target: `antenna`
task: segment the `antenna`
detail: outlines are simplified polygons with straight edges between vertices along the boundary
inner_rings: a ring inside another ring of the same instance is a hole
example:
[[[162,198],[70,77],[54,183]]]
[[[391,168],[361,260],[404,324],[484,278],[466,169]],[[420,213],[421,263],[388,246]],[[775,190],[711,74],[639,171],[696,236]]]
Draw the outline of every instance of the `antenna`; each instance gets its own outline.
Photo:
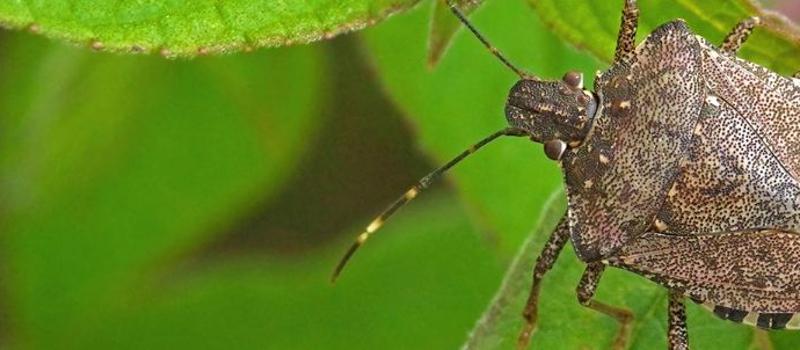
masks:
[[[513,64],[494,46],[472,25],[466,17],[457,7],[453,0],[444,0],[454,14],[481,42],[486,48],[506,66],[516,73],[521,79],[531,79],[538,80],[536,77],[525,72],[518,68]]]
[[[527,136],[528,134],[523,130],[515,128],[505,128],[490,135],[481,140],[464,151],[443,166],[430,173],[421,179],[386,209],[366,227],[365,231],[361,233],[340,260],[336,267],[332,276],[332,283],[336,280],[347,263],[359,247],[363,245],[369,237],[379,229],[396,211],[415,198],[448,170],[458,163],[484,146],[502,136]]]

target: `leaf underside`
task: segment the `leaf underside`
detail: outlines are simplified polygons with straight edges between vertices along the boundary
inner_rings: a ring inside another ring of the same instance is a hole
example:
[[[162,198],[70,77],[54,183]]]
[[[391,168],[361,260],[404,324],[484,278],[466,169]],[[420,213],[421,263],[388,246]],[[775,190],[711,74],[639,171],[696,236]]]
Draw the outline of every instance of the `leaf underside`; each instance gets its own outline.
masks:
[[[17,29],[28,29],[35,33],[99,50],[126,53],[157,53],[167,57],[181,57],[252,50],[256,48],[282,46],[319,40],[372,25],[394,13],[405,10],[415,5],[420,0],[329,0],[307,1],[290,0],[266,1],[239,0],[223,1],[199,0],[162,1],[110,0],[8,0],[0,2],[0,26]]]

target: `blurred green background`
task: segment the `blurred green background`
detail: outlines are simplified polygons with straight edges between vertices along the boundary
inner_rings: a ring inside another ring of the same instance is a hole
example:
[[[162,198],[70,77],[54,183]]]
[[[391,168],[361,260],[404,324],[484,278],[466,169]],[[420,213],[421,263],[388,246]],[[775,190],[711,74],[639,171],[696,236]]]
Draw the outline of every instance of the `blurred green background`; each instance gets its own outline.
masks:
[[[560,186],[559,171],[536,146],[525,140],[502,140],[466,161],[446,180],[402,211],[358,253],[335,287],[328,278],[341,253],[369,220],[419,177],[480,138],[504,126],[503,103],[514,78],[469,35],[459,35],[435,70],[426,65],[428,35],[433,2],[426,1],[368,30],[309,45],[257,50],[251,53],[180,60],[99,53],[16,31],[0,31],[0,347],[23,349],[443,349],[460,347],[496,291],[510,261],[536,223],[546,198]],[[555,79],[572,68],[588,74],[607,65],[588,52],[611,51],[621,1],[576,1],[542,2],[535,13],[524,1],[489,1],[472,16],[476,25],[514,61],[541,76]],[[573,297],[581,267],[568,249],[544,292],[541,329],[533,343],[541,348],[607,348],[614,333],[615,322],[582,309]],[[600,286],[600,298],[630,306],[642,323],[634,331],[633,348],[663,347],[665,343],[664,292],[645,280],[616,270]],[[724,322],[691,305],[690,334],[697,348],[763,348],[765,343],[790,350],[800,339],[790,332],[766,338],[748,328]],[[692,13],[670,1],[642,1],[642,36],[668,19],[680,16],[715,42],[749,9],[733,6],[710,13]],[[583,11],[601,18],[592,32],[561,33],[552,10],[566,19]],[[743,52],[769,66],[780,53],[754,46]],[[793,14],[792,1],[771,4]]]

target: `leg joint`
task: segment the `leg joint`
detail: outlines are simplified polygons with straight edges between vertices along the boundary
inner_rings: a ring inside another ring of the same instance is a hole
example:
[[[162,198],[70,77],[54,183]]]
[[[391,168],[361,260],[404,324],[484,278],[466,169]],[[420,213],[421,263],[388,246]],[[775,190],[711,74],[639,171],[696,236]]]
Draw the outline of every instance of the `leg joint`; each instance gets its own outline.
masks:
[[[588,291],[584,289],[578,288],[576,293],[578,302],[582,305],[585,306],[589,306],[591,303],[593,296],[593,291]]]

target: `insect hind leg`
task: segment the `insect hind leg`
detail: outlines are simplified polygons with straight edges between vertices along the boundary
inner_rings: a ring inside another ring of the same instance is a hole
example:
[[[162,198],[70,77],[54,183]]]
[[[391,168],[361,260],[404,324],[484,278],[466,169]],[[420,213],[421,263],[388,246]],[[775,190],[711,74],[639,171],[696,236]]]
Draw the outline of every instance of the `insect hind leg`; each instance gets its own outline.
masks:
[[[533,280],[528,299],[523,312],[523,317],[526,322],[519,336],[517,345],[518,349],[523,349],[527,348],[531,337],[537,326],[538,314],[538,304],[541,280],[548,271],[551,270],[561,251],[569,239],[569,228],[566,216],[561,219],[555,230],[550,236],[536,262],[533,274]]]
[[[754,29],[762,23],[761,19],[756,16],[744,20],[738,23],[725,38],[720,48],[723,52],[733,55],[737,53],[740,48],[749,37]]]
[[[594,299],[594,295],[599,281],[605,268],[603,263],[596,262],[589,264],[584,272],[576,291],[578,299],[581,305],[615,318],[620,325],[619,329],[612,347],[615,350],[622,350],[627,348],[633,323],[633,313],[626,309],[613,306],[600,302]]]
[[[638,25],[639,11],[636,0],[625,0],[621,21],[620,29],[618,34],[617,45],[614,62],[618,62],[626,59],[632,55],[635,49],[635,39]]]
[[[687,328],[685,306],[681,294],[670,290],[668,306],[668,349],[673,350],[689,350],[688,339],[688,332]]]

